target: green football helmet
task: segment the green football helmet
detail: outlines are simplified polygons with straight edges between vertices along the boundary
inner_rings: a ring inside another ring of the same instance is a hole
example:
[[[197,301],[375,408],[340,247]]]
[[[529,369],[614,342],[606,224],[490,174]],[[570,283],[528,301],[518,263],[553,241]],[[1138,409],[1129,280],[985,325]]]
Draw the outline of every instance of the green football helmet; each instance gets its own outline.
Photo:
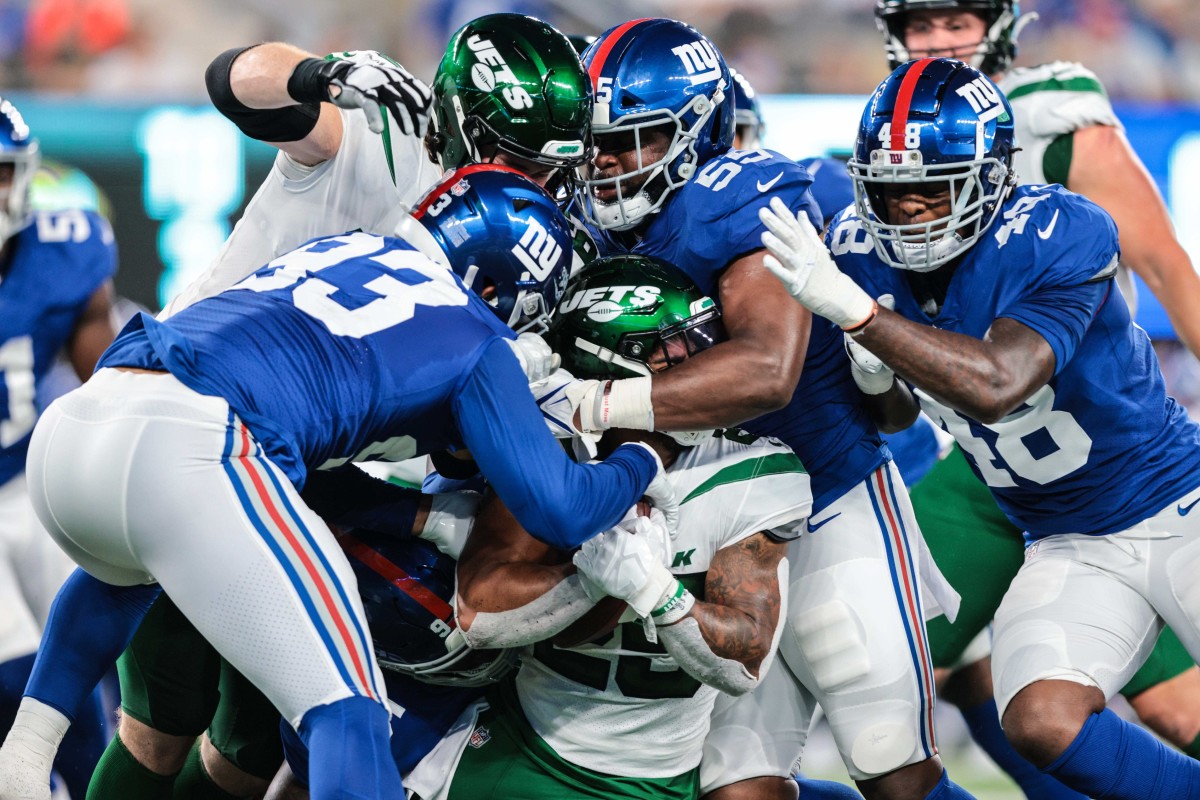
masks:
[[[539,19],[514,13],[498,13],[479,17],[459,29],[451,39],[436,74],[433,87],[434,129],[427,142],[431,153],[445,170],[471,163],[491,161],[501,153],[556,172],[547,187],[550,191],[590,158],[592,100],[586,75],[573,46],[563,34]],[[527,172],[520,163],[507,164]]]
[[[985,35],[977,50],[967,61],[975,68],[990,76],[1006,71],[1017,53],[1017,39],[1024,26],[1038,17],[1036,13],[1021,15],[1018,0],[876,0],[875,14],[877,25],[884,37],[889,69],[894,70],[902,64],[924,54],[911,54],[905,45],[904,32],[907,14],[922,10],[957,10],[973,12],[981,16],[986,26]]]
[[[578,273],[567,286],[546,339],[562,359],[562,366],[579,378],[621,378],[652,375],[727,339],[719,308],[679,269],[659,259],[630,254],[597,259]]]

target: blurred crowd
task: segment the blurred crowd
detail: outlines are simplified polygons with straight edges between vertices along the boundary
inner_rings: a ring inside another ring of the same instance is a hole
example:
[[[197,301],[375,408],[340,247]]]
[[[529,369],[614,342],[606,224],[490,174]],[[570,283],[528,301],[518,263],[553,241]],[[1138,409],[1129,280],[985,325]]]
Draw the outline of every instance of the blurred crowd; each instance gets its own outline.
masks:
[[[449,34],[464,20],[495,10],[516,10],[542,17],[568,33],[593,34],[625,19],[654,15],[673,16],[703,29],[761,92],[868,93],[886,71],[873,16],[874,0],[760,0],[753,4],[726,0],[613,0],[597,4],[579,0],[285,0],[0,0],[0,86],[126,100],[190,99],[203,97],[203,70],[212,57],[225,48],[263,40],[288,40],[318,53],[349,49],[379,49],[401,60],[418,75],[431,75]],[[1020,8],[1041,18],[1022,33],[1019,65],[1058,59],[1081,61],[1100,75],[1113,98],[1158,101],[1200,102],[1200,4],[1192,0],[1024,0]]]

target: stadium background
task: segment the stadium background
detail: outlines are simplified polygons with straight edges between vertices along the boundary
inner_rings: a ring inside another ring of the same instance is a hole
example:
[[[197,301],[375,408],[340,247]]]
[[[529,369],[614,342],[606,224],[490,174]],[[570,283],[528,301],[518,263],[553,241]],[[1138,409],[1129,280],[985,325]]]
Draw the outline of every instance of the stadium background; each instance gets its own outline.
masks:
[[[680,18],[704,30],[765,98],[766,146],[797,158],[849,148],[864,98],[887,71],[872,13],[874,0],[757,0],[753,5],[729,0],[508,0],[0,0],[0,92],[14,99],[42,144],[43,158],[84,170],[105,195],[120,249],[119,293],[155,309],[207,265],[268,169],[275,150],[246,138],[208,106],[202,75],[211,58],[228,47],[284,39],[316,52],[375,48],[400,60],[419,77],[431,78],[445,42],[459,24],[480,14],[509,9],[540,16],[568,33],[594,34],[629,18],[658,15]],[[1192,0],[1030,0],[1020,6],[1042,17],[1023,32],[1018,64],[1077,59],[1096,72],[1105,85],[1133,143],[1171,207],[1181,242],[1200,264],[1200,60],[1200,4]],[[1172,392],[1191,409],[1200,409],[1200,363],[1179,347],[1160,307],[1143,287],[1138,321],[1155,337]],[[943,749],[956,779],[985,799],[1020,797],[973,747],[955,716],[943,710],[940,726]],[[835,778],[844,776],[828,734],[818,729],[805,761],[807,772]],[[68,177],[56,185],[57,197],[94,202],[89,187]]]

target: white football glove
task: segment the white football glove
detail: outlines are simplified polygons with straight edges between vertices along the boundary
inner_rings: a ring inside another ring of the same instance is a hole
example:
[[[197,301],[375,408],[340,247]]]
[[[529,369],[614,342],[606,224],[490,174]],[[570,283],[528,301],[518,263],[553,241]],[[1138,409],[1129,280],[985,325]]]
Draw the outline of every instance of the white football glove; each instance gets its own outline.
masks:
[[[666,469],[654,448],[644,442],[627,442],[620,447],[632,446],[642,447],[652,455],[657,466],[657,471],[644,493],[645,497],[649,499],[652,505],[660,511],[665,519],[666,527],[672,538],[678,534],[679,512],[678,501],[673,487],[668,478]]]
[[[853,328],[867,321],[874,310],[874,300],[850,278],[838,270],[828,250],[803,212],[799,217],[788,209],[780,198],[771,198],[769,208],[759,209],[759,218],[769,230],[761,235],[762,243],[771,253],[764,257],[764,266],[776,276],[795,299],[814,313],[826,318],[843,328]]]
[[[384,106],[392,115],[405,135],[423,136],[431,115],[432,93],[428,87],[399,64],[376,51],[352,51],[340,55],[335,61],[338,65],[331,68],[328,83],[341,89],[336,95],[330,91],[330,101],[341,108],[350,109],[360,108],[366,116],[370,130],[380,134],[384,129],[384,119],[379,106]]]
[[[661,518],[637,516],[584,542],[573,558],[581,579],[581,585],[591,600],[598,601],[603,595],[625,600],[639,617],[645,617],[661,604],[660,600],[676,580],[665,563],[670,536]]]
[[[532,387],[543,382],[557,370],[561,361],[560,356],[552,351],[549,345],[536,333],[527,332],[519,334],[515,340],[506,340],[516,356]]]
[[[859,344],[848,334],[844,334],[845,349],[851,361],[852,377],[862,393],[868,395],[877,395],[884,394],[892,388],[894,381],[894,371],[868,349]],[[894,308],[894,299],[892,295],[886,294],[878,298],[879,305],[890,310]]]
[[[543,381],[531,386],[536,401],[552,433],[559,438],[568,438],[595,432],[586,423],[576,425],[575,416],[581,405],[588,405],[587,413],[580,414],[583,420],[591,420],[594,415],[590,409],[598,393],[600,382],[595,380],[578,380],[567,370],[560,368],[555,370]]]

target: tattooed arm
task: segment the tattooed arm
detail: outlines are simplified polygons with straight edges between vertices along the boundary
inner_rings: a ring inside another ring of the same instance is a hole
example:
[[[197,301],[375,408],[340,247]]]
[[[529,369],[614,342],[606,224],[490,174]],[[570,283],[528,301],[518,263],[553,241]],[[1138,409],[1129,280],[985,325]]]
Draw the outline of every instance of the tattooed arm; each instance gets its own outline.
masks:
[[[768,668],[777,648],[782,610],[786,605],[786,543],[774,541],[764,533],[758,533],[717,552],[707,573],[705,587],[705,601],[697,601],[680,620],[656,628],[664,646],[683,670],[703,682],[735,696],[751,691]]]

